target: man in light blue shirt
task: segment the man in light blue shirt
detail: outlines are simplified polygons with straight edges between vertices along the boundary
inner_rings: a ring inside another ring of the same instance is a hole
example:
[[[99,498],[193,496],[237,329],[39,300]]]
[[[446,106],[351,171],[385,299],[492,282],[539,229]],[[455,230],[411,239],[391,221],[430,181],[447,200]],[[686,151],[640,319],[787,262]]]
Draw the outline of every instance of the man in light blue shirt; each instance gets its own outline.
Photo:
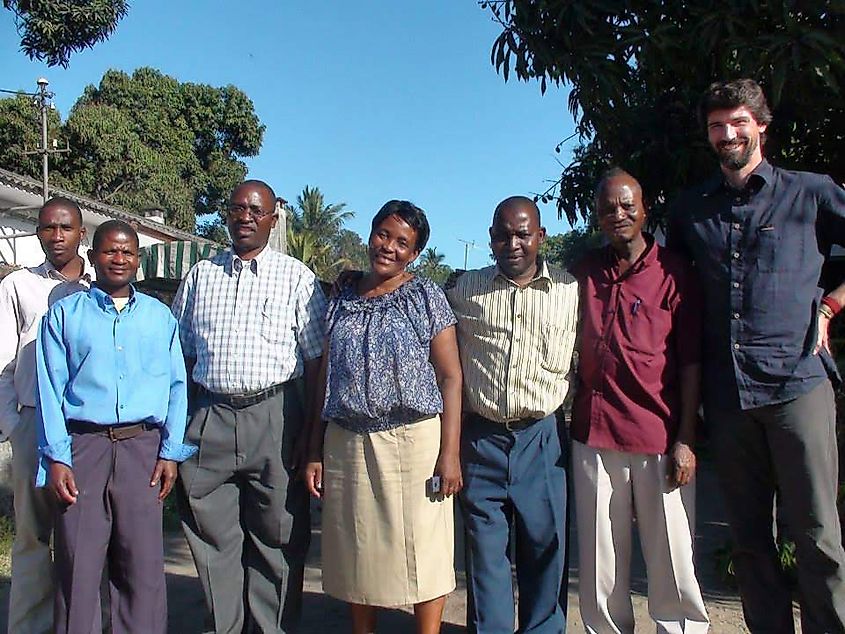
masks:
[[[165,633],[167,620],[162,537],[162,503],[176,480],[176,463],[192,455],[196,448],[183,444],[187,410],[186,374],[176,322],[165,305],[136,291],[130,283],[138,268],[138,236],[128,224],[114,219],[99,226],[88,255],[98,280],[87,293],[79,293],[55,303],[43,318],[37,341],[38,416],[40,461],[36,484],[49,487],[58,500],[55,542],[55,556],[58,579],[55,610],[55,632],[90,632],[97,616],[99,583],[104,564],[108,565],[111,600],[111,623],[115,632]]]

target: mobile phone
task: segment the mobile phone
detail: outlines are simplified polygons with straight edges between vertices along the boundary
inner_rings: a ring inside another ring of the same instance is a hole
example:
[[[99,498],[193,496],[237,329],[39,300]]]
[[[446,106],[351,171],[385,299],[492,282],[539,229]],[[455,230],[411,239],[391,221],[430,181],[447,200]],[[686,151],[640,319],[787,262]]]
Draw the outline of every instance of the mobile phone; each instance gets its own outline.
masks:
[[[441,492],[441,480],[440,476],[435,475],[430,478],[426,481],[426,493],[428,497],[433,497]]]

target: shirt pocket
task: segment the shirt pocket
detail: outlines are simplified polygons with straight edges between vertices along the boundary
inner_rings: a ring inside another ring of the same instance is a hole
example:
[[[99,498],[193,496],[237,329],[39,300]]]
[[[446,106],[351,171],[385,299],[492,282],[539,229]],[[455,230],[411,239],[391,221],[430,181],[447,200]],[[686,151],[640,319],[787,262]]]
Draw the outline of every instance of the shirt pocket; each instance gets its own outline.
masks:
[[[800,267],[803,254],[803,233],[799,226],[790,231],[782,231],[772,225],[757,228],[757,269],[762,272],[783,272],[794,271]]]
[[[271,343],[278,343],[284,341],[290,336],[292,336],[292,325],[288,322],[286,308],[281,302],[271,299],[267,299],[262,309],[261,316],[260,334],[263,339]]]
[[[623,347],[634,353],[642,363],[650,364],[653,358],[664,353],[672,324],[672,312],[667,308],[655,305],[635,304],[620,321],[622,326],[627,331],[623,333]]]
[[[575,335],[575,331],[553,323],[546,323],[542,325],[541,366],[549,372],[558,373],[567,373],[571,369]]]

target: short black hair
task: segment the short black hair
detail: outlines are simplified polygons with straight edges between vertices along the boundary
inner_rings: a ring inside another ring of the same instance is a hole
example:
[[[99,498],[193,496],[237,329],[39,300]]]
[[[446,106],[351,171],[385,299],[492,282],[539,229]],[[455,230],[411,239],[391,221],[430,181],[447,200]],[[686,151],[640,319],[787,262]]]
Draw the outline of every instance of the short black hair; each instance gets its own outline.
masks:
[[[233,190],[233,192],[238,189],[244,186],[256,186],[261,188],[265,190],[265,191],[275,203],[278,200],[273,189],[265,182],[261,180],[255,179],[250,179],[244,181],[236,186]]]
[[[539,207],[533,199],[526,196],[519,195],[515,195],[502,200],[495,208],[491,225],[495,226],[498,220],[500,214],[503,210],[514,207],[527,207],[535,213],[537,218],[538,226],[542,227],[541,213]]]
[[[75,201],[69,198],[62,196],[54,196],[47,200],[39,210],[39,217],[41,212],[53,207],[61,206],[62,207],[68,208],[74,212],[81,227],[83,224],[83,218],[81,209]]]
[[[755,80],[744,78],[726,82],[715,82],[711,84],[702,96],[699,103],[698,114],[701,125],[706,127],[709,114],[715,110],[732,109],[743,107],[748,108],[757,123],[761,125],[768,125],[772,120],[772,115],[761,87]]]
[[[122,220],[112,219],[100,224],[95,231],[92,241],[92,250],[97,251],[106,235],[110,233],[122,232],[127,234],[133,238],[136,246],[139,247],[139,239],[136,230],[128,223]]]
[[[385,219],[392,215],[397,215],[413,229],[416,231],[416,239],[415,250],[420,253],[425,247],[428,241],[430,234],[430,227],[425,212],[420,208],[408,201],[402,200],[390,200],[382,206],[373,219],[371,226],[371,234],[374,233]]]

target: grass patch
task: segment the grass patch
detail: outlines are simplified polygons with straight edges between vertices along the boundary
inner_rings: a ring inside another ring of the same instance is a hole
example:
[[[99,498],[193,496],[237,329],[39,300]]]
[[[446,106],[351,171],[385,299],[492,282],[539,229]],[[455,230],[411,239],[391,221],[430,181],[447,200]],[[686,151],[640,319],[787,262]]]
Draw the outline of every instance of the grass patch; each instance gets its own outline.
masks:
[[[14,523],[13,519],[4,516],[0,516],[0,577],[10,578],[11,574],[11,553],[14,536]]]

